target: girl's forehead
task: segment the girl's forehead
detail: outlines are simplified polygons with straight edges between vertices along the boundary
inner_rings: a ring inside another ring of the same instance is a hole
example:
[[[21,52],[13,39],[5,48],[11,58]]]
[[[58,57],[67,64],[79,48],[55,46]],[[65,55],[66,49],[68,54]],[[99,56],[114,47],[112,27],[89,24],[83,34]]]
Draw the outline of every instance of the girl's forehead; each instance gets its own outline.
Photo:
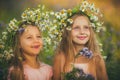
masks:
[[[88,18],[84,16],[80,16],[76,17],[76,19],[74,21],[74,23],[84,24],[82,23],[86,24],[89,24],[90,22]]]
[[[29,25],[25,27],[24,33],[27,34],[40,33],[40,29],[39,31],[38,27],[30,25]]]
[[[85,16],[78,16],[74,19],[76,20],[77,19],[89,21],[89,19]]]

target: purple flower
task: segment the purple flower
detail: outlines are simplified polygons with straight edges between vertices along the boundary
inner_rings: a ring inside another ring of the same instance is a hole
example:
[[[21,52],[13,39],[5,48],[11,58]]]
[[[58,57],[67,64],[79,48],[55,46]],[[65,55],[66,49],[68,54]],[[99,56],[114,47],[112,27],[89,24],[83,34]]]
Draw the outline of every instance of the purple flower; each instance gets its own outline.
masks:
[[[80,55],[84,56],[88,58],[92,58],[93,54],[92,51],[91,51],[86,47],[84,48],[79,52],[77,56]]]
[[[88,49],[89,48],[85,47],[81,50],[84,51],[88,51]]]
[[[72,71],[69,72],[64,75],[65,80],[95,80],[95,79],[91,74],[87,74],[82,70],[84,69],[80,69],[73,67]]]
[[[21,35],[22,31],[23,33],[25,29],[24,28],[20,28],[19,30],[18,28],[18,31]]]

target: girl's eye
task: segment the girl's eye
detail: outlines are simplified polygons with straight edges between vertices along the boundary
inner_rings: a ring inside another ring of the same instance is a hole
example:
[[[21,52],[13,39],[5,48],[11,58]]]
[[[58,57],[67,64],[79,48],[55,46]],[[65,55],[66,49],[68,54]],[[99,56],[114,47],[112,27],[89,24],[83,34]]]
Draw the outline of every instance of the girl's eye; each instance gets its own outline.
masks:
[[[31,39],[33,37],[27,37],[27,39]]]
[[[43,38],[41,36],[37,36],[37,38]]]
[[[89,29],[89,26],[84,26],[84,29]]]
[[[72,29],[74,30],[79,30],[79,27],[77,26]]]

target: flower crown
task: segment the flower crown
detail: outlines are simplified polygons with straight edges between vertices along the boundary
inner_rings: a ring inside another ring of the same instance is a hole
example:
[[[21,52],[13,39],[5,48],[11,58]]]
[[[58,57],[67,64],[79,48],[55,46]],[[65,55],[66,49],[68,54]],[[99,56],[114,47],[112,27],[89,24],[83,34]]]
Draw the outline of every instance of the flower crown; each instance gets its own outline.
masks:
[[[57,38],[60,38],[57,40],[61,40],[61,36],[64,28],[68,29],[66,30],[71,30],[71,26],[68,26],[73,23],[73,20],[70,18],[75,14],[80,13],[87,16],[89,19],[91,23],[90,22],[90,26],[94,29],[95,32],[99,32],[102,28],[104,31],[103,25],[103,21],[101,21],[102,15],[97,7],[96,9],[94,3],[92,3],[92,4],[87,1],[88,0],[83,0],[79,5],[72,9],[68,9],[66,10],[64,9],[60,11],[55,13],[55,16],[56,20],[54,20],[55,26],[56,28],[57,26],[56,30],[57,29],[54,34],[58,35],[57,36]]]
[[[50,18],[53,13],[52,11],[47,11],[44,5],[39,5],[37,9],[33,8],[35,9],[27,9],[23,12],[21,16],[21,20],[19,20],[19,21],[15,19],[11,20],[6,30],[7,31],[2,32],[2,36],[0,40],[0,61],[4,60],[8,60],[12,58],[10,57],[14,56],[13,54],[13,49],[11,48],[15,47],[12,45],[14,44],[13,39],[14,41],[13,37],[15,36],[16,32],[20,32],[24,30],[24,26],[23,28],[19,28],[19,24],[23,22],[25,22],[29,24],[31,24],[31,22],[34,22],[37,27],[42,31],[43,39],[43,41],[46,41],[44,42],[45,44],[44,43],[45,47],[44,45],[45,49],[50,43],[51,45],[51,36],[53,35],[47,35],[50,33],[47,31],[50,31],[50,26],[51,28],[52,23],[50,19]]]

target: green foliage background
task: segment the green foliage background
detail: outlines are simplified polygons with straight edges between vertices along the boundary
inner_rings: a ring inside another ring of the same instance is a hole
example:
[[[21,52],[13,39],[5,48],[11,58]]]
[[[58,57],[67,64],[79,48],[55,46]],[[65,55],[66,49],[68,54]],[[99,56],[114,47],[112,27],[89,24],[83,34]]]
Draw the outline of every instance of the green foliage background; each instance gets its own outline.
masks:
[[[101,9],[104,14],[105,28],[106,26],[106,32],[102,32],[98,34],[100,38],[100,40],[103,45],[102,44],[103,51],[102,55],[108,56],[107,57],[105,61],[106,61],[106,66],[109,79],[110,80],[120,80],[120,75],[119,77],[120,71],[120,21],[120,11],[119,13],[120,7],[120,1],[118,0],[107,0],[103,1],[93,0],[87,0],[90,1],[95,2],[100,9]],[[39,4],[45,4],[49,9],[53,9],[53,10],[57,11],[63,8],[69,8],[80,2],[82,0],[74,0],[71,2],[72,0],[59,0],[61,1],[53,0],[19,0],[0,0],[0,35],[1,37],[1,33],[5,28],[11,19],[15,18],[20,19],[20,16],[23,11],[27,8],[35,7]],[[53,60],[54,51],[51,46],[48,49],[51,51],[42,52],[40,56],[41,60],[42,60],[47,63],[51,65]],[[0,80],[4,80],[3,78],[3,74],[6,74],[7,69],[7,62],[0,62]],[[71,4],[72,3],[74,4]],[[69,5],[70,4],[72,5]]]

